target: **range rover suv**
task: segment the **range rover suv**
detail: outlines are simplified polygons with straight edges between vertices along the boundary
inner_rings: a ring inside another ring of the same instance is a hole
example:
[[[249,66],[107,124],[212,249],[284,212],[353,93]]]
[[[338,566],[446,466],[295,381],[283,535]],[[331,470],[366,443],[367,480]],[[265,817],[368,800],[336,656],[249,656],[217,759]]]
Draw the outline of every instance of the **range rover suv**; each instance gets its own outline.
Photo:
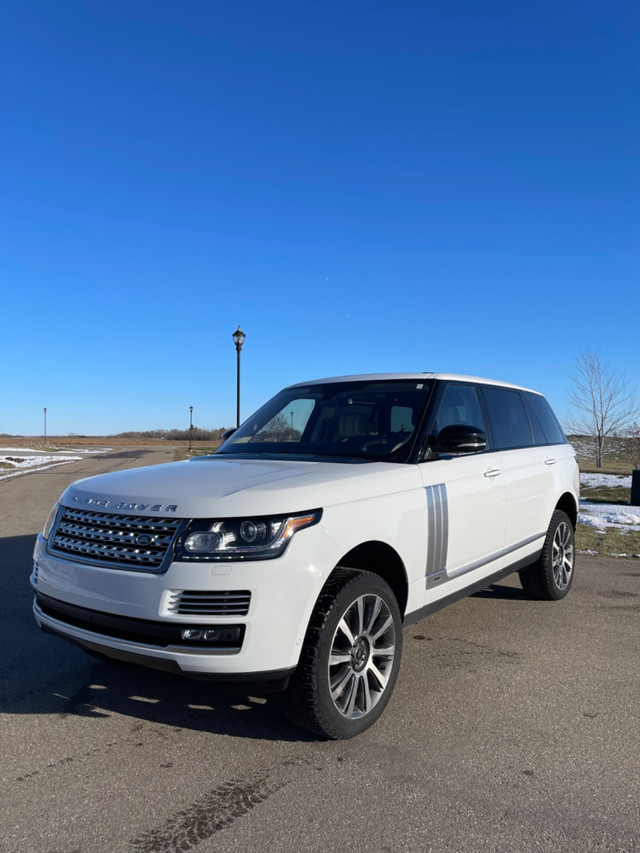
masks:
[[[388,704],[401,663],[402,627],[517,570],[525,592],[538,599],[561,600],[574,579],[574,532],[578,510],[579,476],[575,455],[545,398],[535,391],[494,381],[456,375],[420,373],[342,377],[296,384],[280,392],[233,432],[212,456],[102,475],[74,482],[60,497],[35,545],[33,577],[35,618],[42,629],[74,642],[93,654],[240,686],[251,693],[279,692],[284,711],[293,722],[325,738],[347,738],[367,729]]]

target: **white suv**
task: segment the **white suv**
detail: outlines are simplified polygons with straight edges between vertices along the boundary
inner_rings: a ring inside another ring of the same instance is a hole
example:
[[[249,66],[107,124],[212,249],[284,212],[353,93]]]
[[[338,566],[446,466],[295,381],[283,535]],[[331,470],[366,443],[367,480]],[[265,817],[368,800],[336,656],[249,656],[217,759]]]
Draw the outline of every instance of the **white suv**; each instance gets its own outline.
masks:
[[[329,739],[350,737],[366,729],[380,716],[392,693],[401,659],[402,627],[517,570],[524,590],[536,598],[559,599],[567,594],[573,580],[579,477],[575,454],[544,397],[521,387],[465,376],[425,373],[357,376],[314,381],[285,388],[228,437],[215,454],[183,462],[118,472],[77,481],[64,492],[37,541],[34,554],[35,617],[41,628],[78,644],[90,653],[239,685],[255,694],[282,691],[282,705],[291,720]]]

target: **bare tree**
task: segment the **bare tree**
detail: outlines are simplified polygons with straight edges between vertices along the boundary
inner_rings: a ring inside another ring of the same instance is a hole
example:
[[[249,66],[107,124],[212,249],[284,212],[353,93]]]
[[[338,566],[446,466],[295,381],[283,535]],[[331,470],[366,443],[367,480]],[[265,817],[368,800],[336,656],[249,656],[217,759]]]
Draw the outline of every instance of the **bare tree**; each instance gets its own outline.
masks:
[[[574,372],[571,377],[573,388],[569,398],[572,405],[578,410],[578,414],[572,419],[570,427],[572,432],[592,436],[594,440],[596,468],[602,468],[603,452],[607,437],[622,434],[638,416],[639,412],[635,390],[629,389],[625,373],[614,373],[604,364],[597,352],[586,350],[576,359]]]
[[[640,424],[635,422],[624,431],[625,440],[624,455],[631,463],[634,469],[640,469]]]

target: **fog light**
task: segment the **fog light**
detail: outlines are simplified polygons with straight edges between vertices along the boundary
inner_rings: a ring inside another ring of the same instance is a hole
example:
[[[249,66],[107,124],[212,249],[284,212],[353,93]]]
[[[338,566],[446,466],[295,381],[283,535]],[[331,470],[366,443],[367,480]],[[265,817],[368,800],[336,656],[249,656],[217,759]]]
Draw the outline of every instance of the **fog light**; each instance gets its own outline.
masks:
[[[203,629],[193,628],[183,628],[182,631],[182,640],[201,640],[204,638],[205,632]]]
[[[214,644],[232,644],[236,645],[242,642],[243,630],[242,626],[215,626],[206,627],[190,627],[181,629],[181,636],[184,641],[201,642],[206,642]]]

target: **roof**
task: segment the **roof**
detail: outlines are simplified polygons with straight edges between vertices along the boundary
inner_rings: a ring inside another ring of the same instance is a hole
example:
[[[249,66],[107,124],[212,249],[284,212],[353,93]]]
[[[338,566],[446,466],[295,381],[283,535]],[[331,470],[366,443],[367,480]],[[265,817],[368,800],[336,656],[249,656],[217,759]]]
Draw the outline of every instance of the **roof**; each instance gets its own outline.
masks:
[[[492,379],[459,374],[430,372],[418,372],[414,373],[393,373],[349,375],[316,379],[304,382],[294,383],[291,388],[320,384],[365,381],[369,382],[376,381],[411,380],[442,380],[468,382],[505,387],[518,390],[538,392],[528,388],[511,383]]]

